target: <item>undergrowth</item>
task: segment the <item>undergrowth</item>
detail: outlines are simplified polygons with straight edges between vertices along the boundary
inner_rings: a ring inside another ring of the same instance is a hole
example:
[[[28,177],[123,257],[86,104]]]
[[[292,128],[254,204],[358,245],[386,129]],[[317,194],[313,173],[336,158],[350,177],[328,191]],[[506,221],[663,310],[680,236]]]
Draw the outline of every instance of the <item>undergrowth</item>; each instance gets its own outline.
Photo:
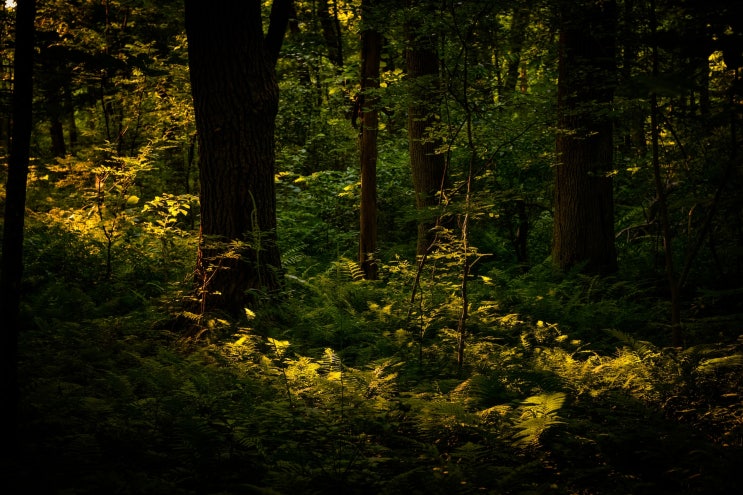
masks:
[[[75,278],[61,269],[58,280],[43,278],[45,260],[31,262],[31,282],[41,288],[21,344],[22,411],[19,433],[23,446],[16,470],[25,493],[317,493],[374,494],[419,493],[729,493],[735,483],[733,473],[743,451],[742,341],[672,350],[639,338],[643,292],[622,283],[576,276],[560,280],[539,272],[510,278],[496,271],[473,281],[473,291],[481,296],[473,306],[465,366],[458,371],[451,330],[458,301],[446,284],[426,275],[411,303],[410,293],[416,269],[399,259],[384,267],[384,281],[361,281],[355,262],[341,259],[310,277],[289,276],[284,301],[255,309],[238,322],[205,315],[201,322],[211,326],[196,339],[168,330],[167,298],[156,304],[143,299],[105,316],[99,294],[120,291],[125,279],[101,281],[92,260],[79,265],[92,267],[74,286],[78,296],[59,285]],[[56,242],[74,243],[62,234]]]

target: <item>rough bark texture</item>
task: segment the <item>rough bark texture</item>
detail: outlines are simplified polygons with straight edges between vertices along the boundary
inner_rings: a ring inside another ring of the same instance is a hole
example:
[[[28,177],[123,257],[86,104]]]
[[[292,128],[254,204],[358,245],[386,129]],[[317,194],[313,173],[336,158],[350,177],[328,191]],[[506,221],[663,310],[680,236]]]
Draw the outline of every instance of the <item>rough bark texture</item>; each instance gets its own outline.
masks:
[[[376,106],[377,98],[373,92],[379,88],[380,59],[381,53],[381,34],[367,24],[361,35],[362,50],[361,57],[362,68],[361,81],[361,159],[361,195],[360,216],[359,261],[367,279],[374,280],[378,275],[378,268],[376,259],[377,239],[377,199],[376,176],[377,154],[378,112]],[[362,0],[362,15],[367,21],[375,5],[375,0]]]
[[[431,230],[434,225],[433,218],[427,218],[426,210],[439,203],[439,193],[444,185],[445,163],[444,156],[435,152],[441,141],[430,134],[431,128],[435,124],[439,109],[440,92],[439,87],[439,61],[434,37],[425,33],[420,24],[419,19],[422,14],[415,10],[420,1],[408,1],[408,7],[413,9],[407,27],[408,48],[406,54],[407,77],[410,85],[407,128],[408,126],[409,153],[416,206],[421,216],[418,226],[417,255],[421,256],[425,254],[432,240]]]
[[[11,421],[6,427],[7,436],[2,455],[15,454],[18,393],[17,374],[18,341],[20,329],[21,284],[23,269],[23,246],[26,194],[32,127],[32,98],[33,76],[35,0],[18,0],[16,10],[14,81],[12,100],[12,119],[11,140],[6,189],[0,284],[0,313],[3,319],[2,332],[2,389],[0,393],[5,406],[6,418],[10,415]]]
[[[556,143],[558,162],[555,168],[555,205],[553,261],[559,268],[568,269],[578,264],[585,264],[586,272],[604,274],[616,271],[616,252],[614,244],[613,205],[613,186],[611,176],[613,147],[610,108],[613,95],[616,66],[615,57],[616,3],[612,0],[563,2],[561,23],[558,98],[558,134]]]
[[[205,309],[220,309],[237,315],[254,300],[250,291],[275,290],[279,285],[280,257],[276,240],[276,214],[274,176],[274,132],[278,103],[278,88],[274,68],[281,38],[272,25],[264,41],[260,1],[206,3],[194,0],[186,0],[186,24],[189,47],[189,64],[200,156],[199,164],[201,187],[201,239],[198,266],[199,283],[207,295]]]

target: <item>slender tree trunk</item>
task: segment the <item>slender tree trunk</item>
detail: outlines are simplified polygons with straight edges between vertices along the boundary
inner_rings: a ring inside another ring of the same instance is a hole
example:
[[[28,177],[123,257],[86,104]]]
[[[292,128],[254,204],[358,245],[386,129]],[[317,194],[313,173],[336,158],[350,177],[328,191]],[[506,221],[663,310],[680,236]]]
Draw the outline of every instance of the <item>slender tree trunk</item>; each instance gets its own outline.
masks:
[[[7,419],[10,415],[11,421],[4,427],[8,434],[2,448],[5,461],[12,461],[17,447],[16,427],[18,408],[18,381],[17,371],[20,322],[21,285],[23,269],[23,249],[26,191],[30,154],[30,145],[32,129],[32,116],[34,37],[35,0],[17,0],[16,15],[14,74],[12,104],[12,118],[11,141],[6,190],[0,283],[0,314],[3,318],[2,343],[2,396]]]
[[[78,135],[77,125],[75,115],[75,108],[72,96],[72,92],[70,86],[70,82],[68,81],[64,89],[64,98],[65,114],[67,119],[68,129],[68,141],[69,143],[68,152],[74,154],[77,147]]]
[[[288,2],[274,2],[270,27],[264,41],[260,1],[207,3],[195,0],[186,0],[186,27],[189,45],[189,63],[200,155],[199,165],[201,188],[201,236],[197,274],[202,294],[202,309],[221,309],[238,316],[254,300],[256,291],[273,291],[280,286],[280,257],[276,240],[276,215],[274,177],[274,132],[278,103],[278,87],[274,68],[288,19]]]
[[[67,151],[65,142],[63,122],[64,114],[62,73],[62,64],[56,55],[53,55],[50,50],[42,50],[40,54],[40,64],[47,67],[46,72],[39,78],[41,93],[44,99],[44,106],[49,125],[48,127],[51,144],[51,151],[54,157],[62,157],[66,155]]]
[[[434,215],[426,211],[439,203],[440,199],[439,194],[445,184],[445,156],[436,152],[442,141],[434,135],[433,128],[438,119],[440,95],[439,62],[435,38],[422,28],[420,21],[422,16],[429,15],[431,9],[415,0],[409,0],[408,4],[410,20],[407,25],[407,33],[408,47],[406,51],[407,78],[409,82],[408,129],[409,152],[416,207],[420,216],[418,227],[416,254],[422,257],[427,251],[433,238],[431,230],[435,224]]]
[[[377,97],[374,92],[379,89],[379,81],[381,46],[381,36],[369,20],[375,14],[376,0],[362,0],[362,17],[367,24],[361,34],[362,51],[361,56],[362,69],[361,80],[361,177],[360,231],[359,244],[359,262],[368,280],[375,280],[378,275],[378,267],[376,259],[377,239],[377,200],[376,179],[378,122]]]
[[[513,241],[517,262],[525,269],[527,268],[529,261],[528,240],[530,225],[526,202],[524,199],[518,199],[513,202],[515,203],[516,215],[518,222],[518,226],[515,233]]]
[[[56,157],[64,157],[67,152],[64,136],[64,131],[62,123],[56,115],[50,122],[49,129],[52,147],[52,154]]]
[[[328,57],[333,64],[338,68],[343,68],[344,62],[342,44],[342,38],[338,16],[338,11],[337,0],[333,0],[332,4],[332,14],[329,0],[319,0],[317,7],[317,14],[320,21],[323,36],[328,52]]]
[[[558,94],[558,132],[556,146],[559,160],[555,169],[555,213],[552,258],[555,265],[562,269],[568,269],[576,265],[585,264],[585,270],[590,273],[608,274],[615,271],[617,267],[614,239],[612,166],[613,158],[612,121],[610,115],[616,69],[615,54],[616,4],[614,0],[587,0],[580,2],[567,2],[563,4],[560,46]]]
[[[671,321],[672,343],[679,348],[682,344],[680,285],[676,275],[672,244],[673,240],[668,212],[666,191],[661,174],[661,170],[659,150],[660,146],[659,141],[660,132],[658,98],[654,91],[650,98],[651,135],[652,161],[661,229],[664,249],[665,271],[669,286],[671,307]],[[652,75],[658,78],[659,72],[658,46],[655,38],[657,34],[657,25],[655,7],[655,2],[651,0],[651,33],[653,37],[652,54]]]
[[[682,344],[680,286],[676,277],[676,272],[673,259],[672,237],[668,212],[665,188],[661,175],[659,152],[659,138],[658,105],[657,96],[654,92],[651,96],[651,135],[652,161],[661,228],[662,234],[666,275],[669,285],[671,308],[671,318],[672,340],[673,345],[679,348]]]
[[[517,4],[514,8],[510,29],[509,40],[510,49],[505,82],[505,95],[509,95],[518,89],[516,87],[519,81],[519,69],[521,62],[521,54],[523,45],[526,35],[526,29],[529,23],[531,2],[524,2]]]
[[[618,39],[621,40],[622,66],[619,76],[622,85],[632,85],[633,69],[637,67],[639,51],[637,26],[640,15],[636,11],[636,0],[625,0],[621,22],[618,26]],[[637,105],[628,110],[623,119],[626,123],[622,146],[624,156],[643,156],[647,153],[646,124],[648,113],[644,106]]]

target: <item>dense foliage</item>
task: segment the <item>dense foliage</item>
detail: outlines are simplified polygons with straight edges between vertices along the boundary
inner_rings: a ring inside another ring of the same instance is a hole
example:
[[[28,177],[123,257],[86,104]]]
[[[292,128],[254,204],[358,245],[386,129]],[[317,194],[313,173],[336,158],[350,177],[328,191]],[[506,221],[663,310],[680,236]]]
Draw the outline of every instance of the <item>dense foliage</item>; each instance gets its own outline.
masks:
[[[32,168],[28,188],[19,372],[21,393],[18,433],[21,445],[3,482],[3,493],[132,494],[337,493],[341,494],[456,493],[654,494],[737,493],[743,452],[743,251],[741,136],[742,17],[723,1],[619,1],[618,79],[611,116],[616,121],[613,171],[618,272],[607,276],[555,268],[550,260],[559,0],[442,2],[433,13],[381,0],[377,17],[361,20],[360,1],[298,1],[278,63],[281,103],[277,123],[277,206],[284,284],[280,292],[260,294],[241,317],[200,310],[193,286],[199,233],[198,160],[181,3],[120,0],[66,2],[39,0]],[[412,17],[438,35],[440,112],[429,132],[446,161],[449,183],[434,213],[444,219],[436,228],[436,246],[424,260],[416,259],[417,225],[426,212],[415,209],[405,121],[411,93],[405,74],[406,29]],[[359,33],[366,21],[384,34],[379,104],[378,169],[379,280],[365,280],[357,259],[359,187],[358,151]],[[672,305],[680,304],[684,346],[671,346]],[[5,6],[0,31],[12,35],[13,8]],[[1,46],[3,67],[13,60],[12,42]],[[654,165],[660,167],[662,195],[658,194]],[[651,129],[651,109],[660,117],[656,130]]]

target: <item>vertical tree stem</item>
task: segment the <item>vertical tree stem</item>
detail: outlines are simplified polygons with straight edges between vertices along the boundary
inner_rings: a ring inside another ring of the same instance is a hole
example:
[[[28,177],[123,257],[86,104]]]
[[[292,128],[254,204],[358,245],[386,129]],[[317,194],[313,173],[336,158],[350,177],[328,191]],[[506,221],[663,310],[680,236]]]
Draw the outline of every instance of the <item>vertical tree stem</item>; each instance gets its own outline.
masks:
[[[677,347],[682,346],[682,337],[680,317],[680,288],[675,273],[673,258],[672,241],[665,189],[662,179],[659,155],[659,111],[657,93],[653,91],[650,99],[651,109],[651,140],[653,172],[658,202],[661,225],[665,260],[665,269],[670,291],[671,305],[671,318],[672,344]],[[657,43],[655,39],[657,30],[657,22],[655,12],[655,2],[651,1],[650,7],[651,11],[650,26],[653,38],[652,53],[652,76],[657,77],[659,72],[658,51]]]

